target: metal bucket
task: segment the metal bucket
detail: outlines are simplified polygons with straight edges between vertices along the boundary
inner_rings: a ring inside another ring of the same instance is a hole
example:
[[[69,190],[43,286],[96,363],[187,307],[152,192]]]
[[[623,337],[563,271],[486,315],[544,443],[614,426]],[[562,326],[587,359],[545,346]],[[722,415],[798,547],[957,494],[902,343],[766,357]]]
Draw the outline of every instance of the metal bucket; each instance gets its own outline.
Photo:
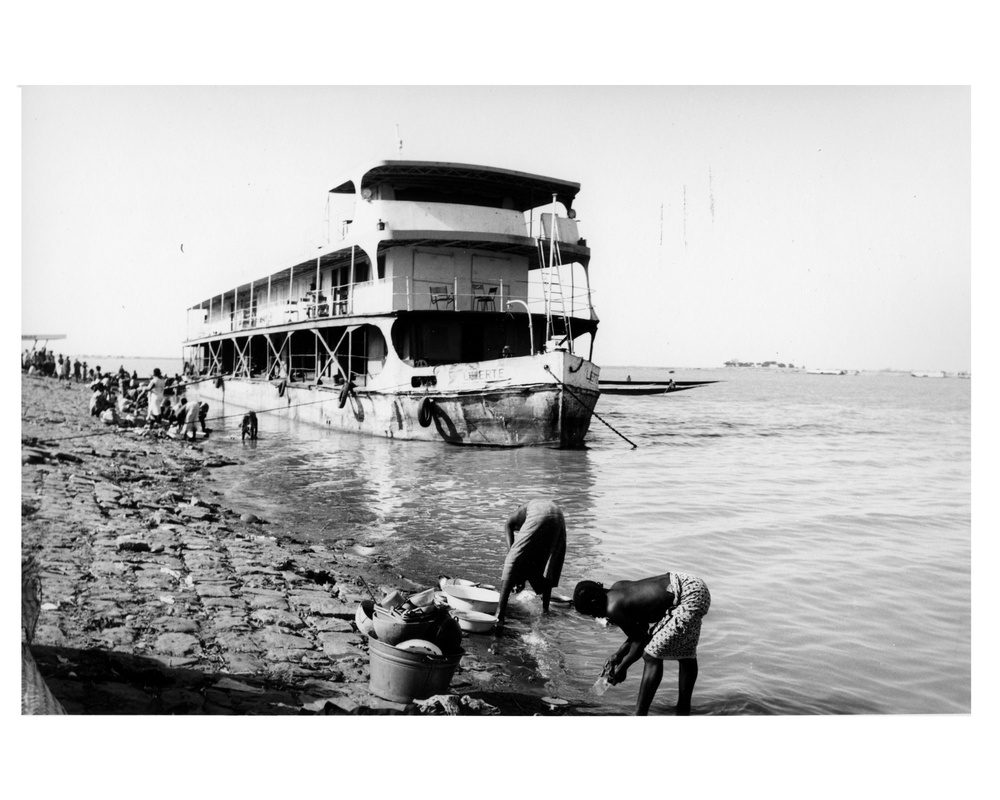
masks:
[[[444,656],[435,656],[403,650],[370,637],[368,641],[370,665],[370,691],[378,697],[400,703],[408,703],[416,699],[425,699],[436,694],[446,693],[464,651]]]

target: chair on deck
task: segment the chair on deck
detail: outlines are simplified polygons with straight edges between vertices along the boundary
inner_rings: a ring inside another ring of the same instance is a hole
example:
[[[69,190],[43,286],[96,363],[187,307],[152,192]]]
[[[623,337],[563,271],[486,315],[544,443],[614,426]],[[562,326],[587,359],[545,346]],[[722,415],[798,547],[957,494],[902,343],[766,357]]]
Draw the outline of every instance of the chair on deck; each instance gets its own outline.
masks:
[[[448,286],[430,286],[430,302],[434,305],[436,309],[439,309],[439,303],[444,303],[446,308],[450,303],[453,307],[455,299],[453,294]]]
[[[338,287],[333,294],[333,310],[335,315],[342,316],[348,314],[348,291],[346,287]]]
[[[491,310],[495,311],[495,298],[497,291],[497,287],[491,287],[487,293],[483,294],[484,288],[484,284],[473,284],[473,288],[475,296],[475,306],[476,310],[485,310],[488,305]]]

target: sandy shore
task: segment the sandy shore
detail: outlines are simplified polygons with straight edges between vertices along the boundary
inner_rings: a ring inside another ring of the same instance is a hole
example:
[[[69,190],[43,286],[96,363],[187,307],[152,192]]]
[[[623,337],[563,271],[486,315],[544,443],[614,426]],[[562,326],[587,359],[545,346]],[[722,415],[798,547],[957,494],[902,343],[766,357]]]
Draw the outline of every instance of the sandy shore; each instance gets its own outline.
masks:
[[[365,581],[377,592],[421,587],[394,572],[366,542],[346,540],[317,545],[298,543],[280,533],[280,525],[219,504],[212,471],[235,463],[214,454],[211,437],[193,444],[105,426],[86,412],[89,394],[85,386],[22,376],[22,553],[34,553],[41,569],[41,609],[31,651],[51,691],[69,714],[388,714],[443,713],[440,703],[397,704],[370,694],[367,643],[353,622],[358,603],[368,597]],[[495,678],[504,673],[489,636],[466,637],[466,653],[452,683],[451,714],[531,714],[543,710],[540,698],[513,691]]]

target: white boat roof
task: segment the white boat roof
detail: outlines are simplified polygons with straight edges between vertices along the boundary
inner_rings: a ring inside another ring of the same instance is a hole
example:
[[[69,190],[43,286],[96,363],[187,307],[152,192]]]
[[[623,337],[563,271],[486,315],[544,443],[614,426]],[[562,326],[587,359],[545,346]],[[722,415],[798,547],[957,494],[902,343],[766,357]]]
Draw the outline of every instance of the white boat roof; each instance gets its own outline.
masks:
[[[448,162],[393,160],[384,160],[368,164],[352,172],[351,176],[333,187],[329,193],[344,194],[355,194],[365,187],[387,181],[395,187],[398,196],[410,189],[418,190],[425,195],[429,192],[440,193],[444,198],[450,195],[509,198],[516,209],[522,212],[551,202],[552,194],[568,211],[580,188],[578,183],[522,172],[494,167]]]

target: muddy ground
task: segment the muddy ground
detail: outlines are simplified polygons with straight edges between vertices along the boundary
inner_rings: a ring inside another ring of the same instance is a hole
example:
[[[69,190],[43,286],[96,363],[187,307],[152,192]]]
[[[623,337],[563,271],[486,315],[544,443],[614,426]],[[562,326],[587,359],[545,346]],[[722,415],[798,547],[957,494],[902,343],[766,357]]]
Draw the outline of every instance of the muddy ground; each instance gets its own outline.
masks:
[[[370,693],[368,645],[353,622],[359,603],[374,593],[425,588],[399,574],[369,542],[346,538],[318,545],[297,542],[282,532],[281,520],[265,520],[219,503],[213,470],[238,463],[215,454],[211,436],[193,443],[106,425],[88,414],[89,391],[84,385],[22,376],[22,554],[33,553],[40,567],[42,605],[30,650],[52,693],[69,714],[221,714],[225,715],[412,714],[524,715],[547,712],[541,697],[518,690],[489,636],[466,636],[465,654],[451,684],[450,699],[400,705]]]

